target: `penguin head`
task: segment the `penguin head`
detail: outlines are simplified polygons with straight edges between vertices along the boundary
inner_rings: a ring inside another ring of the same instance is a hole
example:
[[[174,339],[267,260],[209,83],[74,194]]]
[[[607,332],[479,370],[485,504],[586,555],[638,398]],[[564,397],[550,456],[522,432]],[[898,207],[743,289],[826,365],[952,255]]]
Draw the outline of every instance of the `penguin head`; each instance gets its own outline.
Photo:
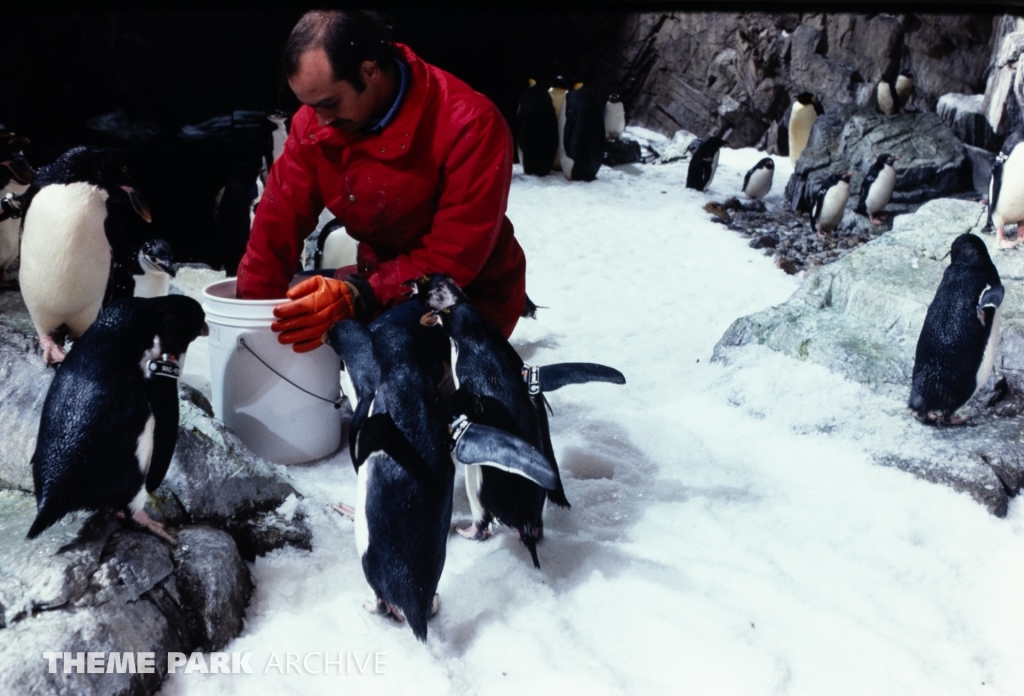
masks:
[[[140,299],[147,304],[144,310],[153,312],[156,317],[155,328],[163,352],[170,355],[179,356],[185,353],[192,342],[200,336],[208,335],[209,331],[205,321],[205,314],[200,304],[195,300],[185,295],[169,295],[160,297]]]
[[[23,146],[29,143],[28,138],[16,136],[13,132],[5,131],[0,133],[0,164],[9,170],[14,180],[23,185],[31,184],[35,176],[35,172],[28,163],[23,153]]]
[[[796,100],[800,103],[805,106],[813,104],[817,101],[816,96],[809,92],[802,92],[796,96]]]
[[[172,277],[176,275],[173,263],[173,254],[169,243],[162,239],[150,239],[143,243],[139,251],[138,260],[140,266],[144,272],[165,273]]]
[[[956,238],[953,242],[950,249],[950,265],[978,266],[991,264],[991,260],[984,241],[976,235],[969,233],[964,233]]]
[[[107,148],[87,147],[83,146],[70,150],[40,171],[43,184],[66,184],[80,182],[85,182],[106,190],[111,197],[127,197],[135,211],[147,222],[151,222],[152,218],[148,206],[138,190],[133,176],[123,156],[115,150]]]
[[[838,181],[844,182],[848,184],[852,181],[853,171],[848,171],[838,175]]]
[[[756,167],[765,169],[770,170],[774,170],[775,166],[774,161],[771,157],[767,157],[759,161]]]
[[[882,157],[884,157],[884,164],[889,166],[893,166],[895,162],[901,158],[900,156],[896,155],[887,154],[880,157],[880,162]]]
[[[607,102],[612,103],[621,103],[622,99],[620,94],[616,92],[613,92],[609,94]]]
[[[913,76],[914,77],[912,72],[908,70],[904,70],[899,73],[900,76],[910,80],[913,80]]]
[[[411,290],[410,295],[416,297],[433,310],[441,310],[467,300],[466,296],[448,275],[442,274],[428,274],[407,282],[403,284]]]

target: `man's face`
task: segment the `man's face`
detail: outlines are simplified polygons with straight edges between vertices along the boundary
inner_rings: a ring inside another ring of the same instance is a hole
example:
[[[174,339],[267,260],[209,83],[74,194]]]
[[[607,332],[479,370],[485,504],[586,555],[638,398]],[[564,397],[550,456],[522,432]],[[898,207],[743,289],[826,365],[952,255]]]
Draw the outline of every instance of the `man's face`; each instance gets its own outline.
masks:
[[[362,92],[358,92],[352,84],[345,80],[336,80],[324,49],[316,48],[301,55],[296,73],[288,79],[289,86],[301,102],[312,107],[321,126],[329,125],[344,131],[356,132],[369,121],[378,107],[379,95],[381,91],[381,72],[375,63],[367,61],[363,63],[360,73],[366,85]]]

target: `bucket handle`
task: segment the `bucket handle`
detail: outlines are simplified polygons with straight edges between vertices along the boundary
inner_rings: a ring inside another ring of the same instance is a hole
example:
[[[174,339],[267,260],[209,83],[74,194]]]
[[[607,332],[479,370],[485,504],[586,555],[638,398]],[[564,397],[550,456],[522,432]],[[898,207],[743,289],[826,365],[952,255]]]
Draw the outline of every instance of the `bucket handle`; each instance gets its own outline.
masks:
[[[343,397],[333,400],[325,398],[308,390],[293,382],[276,370],[258,355],[250,346],[246,344],[244,337],[239,337],[238,342],[241,346],[247,350],[258,360],[265,366],[283,380],[303,392],[317,399],[333,404],[335,409],[340,409]]]

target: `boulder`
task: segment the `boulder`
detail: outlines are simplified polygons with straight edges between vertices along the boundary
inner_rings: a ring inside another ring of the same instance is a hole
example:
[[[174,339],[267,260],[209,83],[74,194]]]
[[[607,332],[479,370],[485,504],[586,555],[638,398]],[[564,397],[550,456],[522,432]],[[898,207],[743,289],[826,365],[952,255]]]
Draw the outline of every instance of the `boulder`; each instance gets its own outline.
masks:
[[[995,135],[985,116],[983,103],[985,96],[981,94],[971,95],[950,93],[940,96],[937,106],[937,114],[952,130],[958,139],[965,144],[997,153],[1003,139]]]

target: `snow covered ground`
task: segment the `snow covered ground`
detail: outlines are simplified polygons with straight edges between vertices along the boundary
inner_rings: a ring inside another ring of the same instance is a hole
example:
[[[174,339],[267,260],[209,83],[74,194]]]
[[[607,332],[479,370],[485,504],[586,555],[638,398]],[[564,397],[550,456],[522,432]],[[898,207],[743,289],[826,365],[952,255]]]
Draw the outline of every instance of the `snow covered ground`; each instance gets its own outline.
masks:
[[[743,175],[763,154],[749,149],[723,151],[718,172],[707,194],[686,190],[686,163],[603,168],[592,184],[525,177],[518,166],[508,210],[528,259],[528,292],[542,308],[536,321],[521,320],[511,341],[527,362],[599,361],[624,371],[628,385],[586,384],[552,393],[553,438],[572,510],[548,509],[538,572],[521,543],[505,529],[483,544],[452,535],[440,591],[442,605],[424,646],[408,628],[366,613],[361,602],[370,596],[357,558],[352,524],[327,508],[329,502],[355,500],[355,477],[345,452],[317,464],[290,467],[315,533],[313,553],[287,549],[257,560],[246,630],[224,650],[251,653],[252,675],[177,674],[168,679],[163,694],[406,694],[925,694],[1024,693],[1024,592],[1024,513],[1015,501],[1006,519],[997,519],[965,495],[871,463],[870,453],[882,443],[912,443],[931,436],[896,403],[811,365],[754,346],[734,351],[727,365],[709,363],[714,343],[734,319],[786,300],[799,283],[700,209],[706,201],[738,194]],[[778,204],[792,166],[778,157],[771,204]],[[469,508],[458,472],[454,521],[469,522]],[[323,675],[324,652],[349,662]],[[379,675],[355,665],[380,652]]]

